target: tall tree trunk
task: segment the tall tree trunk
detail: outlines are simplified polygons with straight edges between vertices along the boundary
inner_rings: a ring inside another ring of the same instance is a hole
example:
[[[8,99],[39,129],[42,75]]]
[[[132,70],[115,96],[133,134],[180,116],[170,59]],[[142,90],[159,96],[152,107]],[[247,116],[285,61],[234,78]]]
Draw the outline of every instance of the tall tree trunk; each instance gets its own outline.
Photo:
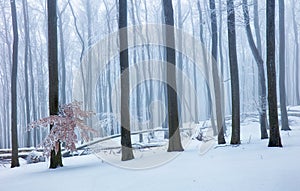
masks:
[[[92,81],[93,72],[92,69],[92,55],[90,51],[86,54],[88,54],[88,62],[86,86],[87,95],[86,100],[87,98],[87,103],[86,108],[88,111],[92,111],[93,109],[92,103],[93,103],[92,97],[93,97]],[[86,4],[87,12],[86,10],[87,18],[87,24],[88,34],[87,38],[88,49],[91,48],[92,44],[92,15],[91,17],[92,8],[90,0],[86,0]],[[93,126],[93,122],[92,119],[87,119],[88,126],[92,127]],[[92,137],[92,134],[89,135]]]
[[[178,91],[179,89],[178,94],[179,100],[183,100],[183,92],[185,91],[185,87],[183,85],[183,79],[181,75],[180,74],[177,78],[176,76],[177,82],[176,80],[177,84]],[[181,31],[183,28],[183,21],[181,7],[181,0],[178,0],[177,3],[177,17],[178,27]],[[183,57],[182,53],[178,51],[175,58],[177,57],[176,64],[180,72],[184,72],[183,69]],[[176,48],[178,48],[178,50],[183,50],[182,39],[182,34],[178,33],[177,36]],[[177,101],[179,105],[179,108],[178,109],[180,114],[182,114],[181,117],[181,121],[182,125],[185,119],[186,121],[186,117],[184,114],[187,112],[184,112],[184,107],[180,107],[180,105],[182,106],[183,106],[183,104],[181,105],[180,102]]]
[[[222,78],[224,77],[224,62],[223,53],[222,42],[223,30],[222,32],[223,24],[223,19],[222,4],[222,0],[219,0],[219,45],[220,63]]]
[[[10,30],[7,23],[7,20],[5,12],[5,8],[3,5],[2,8],[1,6],[4,23],[5,33],[5,42],[7,47],[8,63],[9,64],[4,64],[5,77],[5,81],[7,85],[9,82],[9,75],[11,75],[12,56],[11,43],[9,36],[10,36],[9,32]],[[4,135],[4,148],[10,148],[11,142],[11,136],[9,136],[10,126],[10,109],[9,104],[10,106],[9,99],[9,95],[8,93],[10,91],[9,86],[5,86],[5,88],[4,92],[7,92],[6,97],[5,95],[4,102],[4,108],[5,113],[4,116],[5,120]]]
[[[77,22],[77,18],[74,11],[73,7],[70,1],[68,1],[68,4],[70,8],[74,21],[75,30],[78,37],[80,41],[81,45],[80,62],[80,74],[82,79],[83,91],[83,97],[84,109],[87,110],[86,105],[85,103],[87,102],[86,98],[87,96],[86,79],[84,75],[84,71],[82,62],[83,60],[84,53],[86,48],[85,47],[85,43],[82,35],[79,30],[79,28]]]
[[[13,29],[13,50],[12,63],[11,84],[11,109],[12,107],[11,114],[11,131],[12,149],[11,168],[17,167],[20,166],[18,158],[18,136],[17,125],[18,121],[17,116],[18,115],[17,110],[17,81],[18,61],[18,33],[17,18],[17,14],[16,9],[15,0],[11,0],[10,2],[11,6],[11,10]]]
[[[225,107],[225,98],[224,81],[224,69],[225,67],[223,55],[223,33],[223,19],[222,0],[219,0],[219,34],[219,53],[220,57],[219,61],[221,70],[221,80],[222,84],[221,86],[223,94],[222,101],[222,105],[224,116],[225,117],[226,110]],[[223,128],[224,134],[226,131],[226,125],[225,120],[224,118],[223,124]]]
[[[62,16],[67,6],[67,3],[62,10],[63,11],[58,11],[59,13],[58,12],[59,33],[60,47],[60,51],[61,69],[61,87],[60,91],[61,99],[61,104],[66,104],[66,68],[65,57],[64,38],[63,27]]]
[[[37,119],[36,114],[35,92],[34,89],[34,80],[33,71],[32,54],[30,36],[29,24],[28,5],[28,4],[27,0],[22,0],[22,4],[24,19],[24,29],[25,39],[24,64],[25,86],[25,97],[26,113],[25,111],[26,119],[26,124],[27,124],[31,121],[30,117],[30,113],[32,110],[32,113],[33,121]],[[25,145],[29,148],[32,144],[32,133],[31,131],[27,131],[27,137]],[[37,147],[37,133],[38,129],[34,129],[33,132],[33,146]],[[29,93],[29,80],[31,83],[31,96]],[[30,106],[30,98],[31,100],[32,106]],[[29,79],[28,77],[30,77],[30,81]]]
[[[198,108],[199,107],[198,102],[198,97],[195,96],[194,99],[194,103],[195,103],[194,107],[195,111],[195,117],[194,121],[196,124],[199,123],[199,119]],[[197,77],[197,67],[194,63],[193,72],[193,79],[195,91],[197,94],[198,90],[198,88],[197,84],[198,86]],[[196,33],[195,35],[195,31],[194,20],[192,16],[191,18],[191,22],[193,31],[192,32],[193,36],[195,37]],[[195,46],[195,42],[193,42],[193,47],[192,45],[193,51],[193,60],[195,60],[196,53]],[[191,15],[193,15],[193,11],[191,6],[191,2],[189,0],[190,12],[191,10]]]
[[[253,8],[254,24],[255,32],[257,47],[259,54],[262,55],[262,48],[261,41],[260,26],[259,19],[258,4],[258,0],[253,0]]]
[[[223,120],[224,120],[222,116],[224,116],[222,112],[223,112],[222,105],[221,89],[220,84],[220,77],[218,74],[217,58],[218,48],[218,40],[217,21],[215,4],[215,0],[210,0],[209,2],[211,14],[211,20],[212,40],[212,51],[211,49],[212,56],[214,60],[210,63],[212,63],[212,67],[214,86],[215,95],[216,111],[217,124],[218,132],[218,144],[225,144],[226,142],[224,136],[224,129],[223,124],[225,124]]]
[[[129,64],[128,55],[128,33],[126,28],[127,26],[127,0],[119,0],[119,30],[120,52],[120,57],[121,79],[121,134],[122,156],[122,161],[130,160],[134,158],[131,141],[130,123],[129,102],[129,75],[128,68]]]
[[[114,64],[110,63],[108,72],[107,77],[107,81],[109,85],[108,86],[108,98],[109,96],[108,103],[108,112],[111,113],[112,113],[113,110],[112,105],[112,100],[111,102],[112,96],[112,92],[111,88],[112,84],[111,80],[112,66]],[[110,20],[110,16],[111,10],[109,9],[107,1],[104,1],[104,3],[106,11],[106,20],[108,28],[108,34],[111,34],[112,30],[112,28]],[[110,131],[110,135],[113,135],[114,133],[114,126],[115,125],[111,124],[111,117],[109,114],[108,119],[109,117],[109,122],[111,127]],[[109,40],[107,47],[108,45],[108,58],[112,57],[111,56],[110,54],[112,53],[110,51],[111,47],[111,43]]]
[[[174,23],[174,19],[172,1],[170,0],[163,0],[164,19],[166,24],[165,31],[166,44],[167,44],[166,50],[167,72],[167,78],[168,110],[168,115],[169,135],[169,139],[168,152],[180,151],[184,150],[181,143],[178,114],[177,92],[170,86],[176,87],[176,61],[175,46]]]
[[[240,144],[240,105],[239,88],[239,84],[238,63],[237,59],[236,42],[236,38],[235,21],[235,17],[234,4],[233,0],[227,0],[227,11],[228,19],[227,17],[228,31],[228,43],[229,53],[230,67],[231,83],[232,105],[232,127],[231,144]]]
[[[36,104],[34,87],[35,85],[34,81],[33,68],[31,41],[30,34],[29,13],[28,8],[28,4],[27,0],[24,0],[23,5],[24,13],[24,17],[25,33],[27,33],[26,38],[26,42],[28,45],[28,50],[26,51],[28,55],[27,58],[27,65],[29,69],[29,72],[27,69],[26,75],[29,75],[30,77],[31,86],[30,89],[29,99],[31,98],[31,103],[32,105],[30,110],[28,111],[32,111],[32,120],[34,121],[37,119]],[[37,133],[41,130],[35,129],[33,131],[33,144],[36,148],[37,144]],[[29,123],[30,121],[26,122]]]
[[[32,51],[31,46],[30,47],[31,43],[30,35],[28,35],[28,42],[29,46],[28,49],[29,57],[28,64],[30,76],[31,86],[31,93],[32,111],[32,119],[34,122],[37,118],[36,104],[35,93],[35,87],[33,69]],[[36,148],[37,145],[37,138],[38,138],[37,134],[40,130],[35,128],[33,131],[33,135],[34,135],[33,139],[33,143]],[[26,7],[28,14],[28,4]],[[27,13],[27,19],[29,22],[29,18]],[[29,32],[28,32],[29,34],[31,33]],[[29,31],[29,28],[28,29]]]
[[[135,108],[136,106],[137,123],[138,128],[141,132],[142,128],[140,121],[140,109],[141,99],[140,89],[141,89],[138,85],[136,88],[136,103]],[[132,25],[135,26],[136,26],[136,20],[135,15],[138,10],[139,9],[136,9],[135,5],[133,1],[134,0],[130,0],[132,9],[131,17]],[[139,76],[140,74],[138,70],[138,66],[136,65],[137,59],[137,48],[134,48],[133,57],[133,63],[135,64],[137,72],[136,74],[136,78],[138,82],[139,80]],[[133,37],[134,45],[136,45],[136,41],[137,41],[136,35],[137,31],[135,29],[135,33]],[[139,142],[143,142],[143,133],[139,134]],[[138,23],[139,25],[141,24],[139,23]],[[143,56],[144,58],[144,55]]]
[[[283,0],[279,0],[279,37],[280,35],[279,44],[279,82],[280,100],[281,120],[282,130],[291,130],[289,126],[287,113],[286,106],[286,97],[285,78],[285,13],[284,2]]]
[[[276,80],[275,57],[275,0],[267,0],[267,4],[266,19],[267,17],[266,29],[267,57],[267,64],[268,86],[268,92],[269,114],[270,134],[269,143],[268,147],[282,147],[279,128],[278,121],[277,99],[276,90]]]
[[[243,7],[244,17],[245,27],[249,45],[253,55],[257,64],[258,71],[259,93],[259,107],[260,123],[261,135],[261,139],[265,139],[268,138],[267,128],[266,119],[266,88],[265,75],[263,63],[263,60],[259,51],[255,44],[252,33],[250,25],[250,20],[249,15],[248,4],[247,0],[243,0]]]
[[[29,46],[29,26],[28,13],[26,8],[27,4],[27,0],[22,0],[23,15],[24,21],[24,35],[25,41],[24,60],[24,68],[25,86],[25,111],[26,117],[25,122],[26,124],[30,123],[30,119],[29,94],[29,89],[28,70],[28,64]],[[26,143],[25,144],[26,147],[30,147],[31,145],[31,131],[27,131]]]
[[[56,6],[57,8],[56,0],[47,0],[48,18],[48,59],[49,81],[49,109],[50,115],[57,115],[58,113],[58,104],[59,95],[58,72],[58,61],[57,34],[57,23]],[[56,168],[59,166],[63,167],[62,160],[60,142],[56,143],[59,144],[59,149],[57,153],[56,153],[55,149],[51,151],[50,162],[50,168]],[[50,126],[50,131],[52,127],[53,126]]]
[[[265,126],[266,129],[270,128],[268,127],[267,110],[267,104],[266,85],[266,78],[264,84],[262,81],[258,81],[258,88],[259,86],[258,92],[259,98],[262,101],[264,101],[260,104],[264,106],[262,109],[260,116],[260,120],[261,128],[263,128]],[[261,39],[259,18],[258,5],[258,0],[253,0],[254,8],[253,6],[254,24],[255,32],[257,48],[258,51],[260,56],[262,57],[262,50]],[[264,66],[262,66],[263,74],[260,74],[258,75],[264,75],[265,77],[265,70]]]
[[[200,0],[197,1],[197,6],[199,14],[199,18],[200,34],[200,41],[202,44],[202,45],[204,48],[204,33],[203,26],[205,22],[204,22],[202,14],[202,10],[200,2]],[[205,87],[207,87],[206,92],[207,90],[207,103],[208,101],[207,113],[208,117],[212,117],[213,118],[211,110],[212,101],[210,100],[212,99],[210,93],[208,85]],[[207,76],[208,74],[208,70],[207,58],[204,58],[205,63],[204,66],[205,67],[204,69]],[[205,57],[207,55],[202,47],[202,53]],[[213,130],[215,135],[217,132],[217,130],[214,128]],[[215,126],[214,121],[213,119],[212,121],[212,125],[213,127]]]
[[[145,83],[144,89],[145,87],[145,105],[148,105],[150,102],[151,104],[151,98],[153,97],[154,83],[153,81],[149,81],[151,82]],[[146,0],[144,0],[145,16],[145,22],[148,23],[148,10]],[[148,120],[153,121],[153,117],[154,116],[150,116],[150,111],[146,112],[146,120]],[[146,41],[149,42],[149,28],[147,24],[146,27]],[[151,56],[150,53],[150,47],[151,46],[147,45],[147,58],[149,61]],[[151,74],[152,69],[153,70],[150,65],[149,71],[148,69],[148,74],[149,76],[153,76],[153,74]],[[144,76],[148,75],[146,70],[142,70]],[[137,18],[139,22],[139,23],[143,23],[142,22],[139,16]],[[149,136],[150,135],[152,137],[154,136],[154,132],[150,132]],[[146,55],[142,54],[142,60],[145,60],[145,56]],[[138,10],[138,7],[136,7],[136,10]],[[149,83],[149,85],[147,84]],[[152,117],[152,119],[150,118]]]

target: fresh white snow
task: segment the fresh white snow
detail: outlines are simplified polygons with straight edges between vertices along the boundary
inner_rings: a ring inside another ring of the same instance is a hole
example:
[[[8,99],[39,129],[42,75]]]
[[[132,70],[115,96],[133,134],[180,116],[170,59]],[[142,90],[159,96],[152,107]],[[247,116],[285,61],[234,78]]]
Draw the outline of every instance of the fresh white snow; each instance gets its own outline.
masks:
[[[300,191],[300,118],[296,116],[290,116],[289,118],[292,131],[286,132],[281,130],[281,135],[283,148],[267,148],[268,140],[260,140],[259,125],[256,118],[248,118],[243,121],[241,129],[242,144],[238,146],[232,146],[228,144],[223,146],[214,146],[210,151],[201,156],[199,149],[202,143],[196,140],[192,140],[186,147],[184,152],[180,154],[172,160],[159,166],[142,170],[136,170],[117,167],[101,160],[94,154],[83,156],[64,158],[64,167],[53,170],[48,169],[48,163],[26,164],[23,161],[20,168],[13,169],[0,167],[0,191],[25,191],[40,190],[47,191],[60,190],[83,191],[97,191],[101,190],[110,191],[126,190],[135,191],[164,191],[168,190],[209,191],[263,191],[280,191],[284,190],[293,191]],[[139,163],[149,161],[149,157],[154,157],[155,155],[149,156],[145,155],[135,160]],[[130,161],[131,165],[134,165],[134,161]],[[226,142],[230,141],[229,135]],[[154,151],[150,149],[146,152]]]

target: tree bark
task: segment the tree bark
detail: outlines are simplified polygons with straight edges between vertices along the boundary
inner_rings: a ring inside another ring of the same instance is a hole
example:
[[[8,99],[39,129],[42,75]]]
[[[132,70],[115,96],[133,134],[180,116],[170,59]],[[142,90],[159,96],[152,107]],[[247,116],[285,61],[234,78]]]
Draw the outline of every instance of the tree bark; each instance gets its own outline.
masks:
[[[174,19],[172,1],[170,0],[163,0],[163,5],[165,25],[166,25],[165,30],[165,35],[167,47],[166,48],[167,73],[167,91],[168,97],[167,95],[168,101],[167,99],[168,105],[168,115],[169,135],[169,139],[168,152],[182,151],[184,150],[181,143],[180,133],[179,128],[178,107],[177,98],[177,94],[176,89],[172,88],[170,84],[172,84],[174,88],[176,88],[176,56],[174,48],[175,48],[174,23]]]
[[[130,160],[134,158],[131,141],[130,121],[129,106],[129,90],[130,86],[129,81],[129,77],[128,72],[125,74],[128,69],[129,64],[128,55],[128,36],[126,26],[127,28],[127,0],[119,0],[119,30],[120,52],[120,58],[121,80],[121,138],[122,152],[122,156],[121,160],[124,161]]]
[[[284,2],[283,0],[279,0],[279,82],[280,100],[281,120],[281,129],[284,130],[291,130],[289,126],[288,119],[288,117],[286,107],[286,96],[285,77],[285,13]]]
[[[24,21],[24,35],[25,41],[24,60],[24,68],[25,86],[25,112],[26,116],[25,121],[26,124],[30,123],[30,119],[29,94],[29,89],[28,70],[28,64],[29,46],[29,26],[28,21],[29,23],[28,17],[28,13],[26,8],[27,4],[27,0],[22,0],[23,15]],[[31,145],[31,131],[27,131],[26,143],[25,144],[26,147],[30,147]]]
[[[250,21],[248,8],[248,4],[247,0],[243,0],[243,9],[245,26],[248,42],[253,55],[257,64],[258,71],[259,91],[259,107],[260,123],[261,135],[261,139],[265,139],[268,138],[267,128],[266,119],[266,88],[265,75],[263,63],[263,60],[260,53],[258,48],[256,46],[253,37],[250,25]]]
[[[266,16],[267,20],[266,29],[267,57],[267,63],[266,61],[267,66],[268,84],[268,93],[269,113],[270,134],[269,143],[268,147],[282,147],[279,128],[278,121],[277,99],[276,90],[276,80],[275,57],[275,0],[267,0],[267,7]]]
[[[220,57],[219,61],[221,70],[221,74],[222,86],[221,86],[223,94],[222,101],[222,106],[224,115],[224,117],[226,112],[225,105],[225,98],[224,81],[224,69],[225,67],[223,55],[223,33],[223,19],[222,4],[222,0],[219,0],[219,34],[219,53]],[[223,125],[223,129],[225,135],[225,133],[227,128],[226,127],[225,119],[224,118]]]
[[[56,0],[47,0],[48,18],[48,59],[49,81],[49,109],[50,115],[57,115],[58,113],[58,104],[59,95],[58,72],[58,58],[57,35],[57,19],[56,10],[57,4]],[[59,149],[57,153],[53,150],[51,151],[50,162],[50,168],[56,169],[59,166],[63,167],[60,144],[59,142]],[[50,126],[50,131],[52,127],[53,126]]]
[[[18,34],[17,15],[15,1],[16,0],[11,0],[10,2],[11,6],[11,10],[13,29],[13,48],[12,63],[11,84],[11,133],[12,149],[11,168],[17,167],[20,166],[18,158],[18,138],[17,125],[18,121],[17,116],[18,115],[17,110],[17,81],[18,61]]]
[[[218,133],[217,131],[218,139],[218,144],[225,144],[226,142],[224,136],[224,128],[223,126],[225,123],[224,119],[222,119],[223,113],[222,104],[220,80],[220,76],[218,74],[217,58],[218,48],[218,40],[217,21],[215,4],[215,0],[210,0],[209,2],[211,14],[211,20],[212,40],[212,49],[211,51],[213,59],[211,63],[212,63],[212,67],[214,86],[215,95],[216,111],[217,125]]]
[[[232,105],[232,127],[231,144],[240,144],[240,105],[239,88],[239,84],[238,63],[237,59],[236,42],[236,38],[235,21],[235,17],[234,4],[233,0],[227,0],[227,12],[228,34],[228,43],[229,53],[230,67],[231,83]]]

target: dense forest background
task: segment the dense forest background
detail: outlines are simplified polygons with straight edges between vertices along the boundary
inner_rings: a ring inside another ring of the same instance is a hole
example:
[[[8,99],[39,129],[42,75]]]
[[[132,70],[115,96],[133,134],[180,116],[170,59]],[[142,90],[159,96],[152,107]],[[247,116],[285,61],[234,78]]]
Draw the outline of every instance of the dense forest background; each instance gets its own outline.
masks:
[[[49,86],[48,75],[48,69],[47,4],[45,0],[23,0],[16,2],[17,25],[19,34],[17,84],[17,123],[19,147],[26,147],[37,146],[48,133],[48,129],[36,129],[27,132],[27,124],[31,122],[49,115],[48,90]],[[74,87],[78,80],[78,72],[87,72],[85,82],[80,82],[89,84],[89,70],[81,68],[84,59],[99,60],[96,55],[87,55],[88,50],[104,38],[118,30],[118,16],[119,12],[118,1],[78,0],[57,0],[57,6],[59,82],[59,104],[71,103],[78,95],[74,95]],[[255,43],[263,61],[266,61],[266,5],[264,1],[253,0],[245,1],[234,1],[236,36],[236,46],[239,71],[240,99],[240,113],[242,121],[247,115],[258,114],[260,106],[259,89],[259,74],[257,64],[248,42],[243,5],[247,3],[249,11],[249,22]],[[227,27],[227,5],[225,0],[216,0],[214,10],[210,5],[210,0],[173,0],[175,26],[202,42],[206,50],[210,52],[213,45],[211,39],[214,34],[211,23],[211,12],[216,14],[218,40],[217,49],[213,48],[218,54],[217,64],[223,80],[224,90],[225,116],[231,115],[231,101],[229,57]],[[0,148],[11,148],[11,92],[12,68],[13,24],[11,18],[11,12],[10,1],[0,0],[1,11],[0,22],[0,44],[1,48],[0,57],[0,91]],[[285,18],[284,34],[285,42],[285,78],[286,106],[300,105],[299,87],[299,49],[300,5],[294,0],[284,0]],[[92,110],[97,113],[96,117],[101,120],[105,118],[107,123],[98,125],[91,121],[86,122],[100,132],[100,136],[106,136],[120,133],[119,126],[110,115],[113,109],[119,105],[112,104],[112,86],[120,71],[119,57],[114,57],[110,62],[109,66],[100,76],[97,82],[96,90],[87,89],[83,91],[96,91],[96,99],[92,101],[87,99],[83,102],[85,110]],[[159,123],[155,126],[164,126],[164,119],[160,119],[161,113],[165,113],[166,109],[160,105],[151,104],[158,100],[162,103],[166,103],[166,88],[162,83],[146,82],[138,87],[131,96],[130,109],[132,115],[140,122],[152,120]],[[196,102],[192,98],[187,100],[192,103],[198,103],[192,108],[181,108],[182,122],[197,122],[211,118],[211,99],[202,75],[195,70],[191,62],[185,57],[177,55],[176,59],[181,70],[190,77],[197,93]],[[128,26],[150,23],[155,24],[164,24],[162,1],[158,0],[149,1],[143,0],[129,0],[128,5]],[[129,63],[133,64],[146,59],[158,59],[164,55],[162,47],[153,47],[149,46],[138,49],[129,49]],[[280,40],[279,29],[280,4],[276,3],[275,20],[276,30],[276,60],[277,78],[279,82],[279,60],[280,50],[278,44]],[[196,114],[192,119],[190,115],[185,116],[186,111]],[[132,130],[138,130],[139,126],[132,123]],[[279,96],[279,85],[277,91]]]

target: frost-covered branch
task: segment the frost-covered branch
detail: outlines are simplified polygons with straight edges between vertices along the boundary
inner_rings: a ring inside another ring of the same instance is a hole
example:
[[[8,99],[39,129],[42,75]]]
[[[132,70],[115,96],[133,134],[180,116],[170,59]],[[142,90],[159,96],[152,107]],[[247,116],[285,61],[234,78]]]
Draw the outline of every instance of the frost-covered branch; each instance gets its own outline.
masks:
[[[44,149],[44,154],[49,157],[51,150],[58,151],[59,142],[64,142],[67,150],[73,151],[77,150],[75,145],[78,141],[75,131],[76,127],[79,131],[81,136],[84,141],[89,141],[89,133],[97,133],[97,131],[90,127],[84,124],[83,120],[92,116],[96,113],[89,111],[85,111],[81,110],[82,102],[75,101],[71,103],[60,106],[58,115],[53,115],[33,122],[28,125],[29,129],[30,130],[37,127],[47,127],[52,124],[52,128],[49,134],[45,139],[41,145]]]

